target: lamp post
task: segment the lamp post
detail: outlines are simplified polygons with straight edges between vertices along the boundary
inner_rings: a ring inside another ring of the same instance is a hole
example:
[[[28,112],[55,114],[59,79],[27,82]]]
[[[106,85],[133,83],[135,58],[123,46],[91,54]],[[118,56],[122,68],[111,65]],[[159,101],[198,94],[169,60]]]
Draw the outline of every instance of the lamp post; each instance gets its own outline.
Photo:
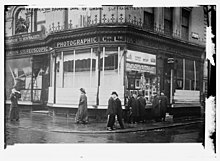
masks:
[[[172,108],[173,100],[173,87],[174,73],[174,58],[168,58],[167,62],[170,66],[171,70],[170,81],[170,102]]]

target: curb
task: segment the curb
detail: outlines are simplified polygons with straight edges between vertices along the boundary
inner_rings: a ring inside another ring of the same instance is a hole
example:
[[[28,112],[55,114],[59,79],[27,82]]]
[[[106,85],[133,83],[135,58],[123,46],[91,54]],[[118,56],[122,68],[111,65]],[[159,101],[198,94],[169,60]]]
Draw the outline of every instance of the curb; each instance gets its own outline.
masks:
[[[175,123],[171,125],[167,125],[158,127],[145,128],[141,128],[137,129],[138,128],[128,129],[121,129],[110,131],[105,130],[101,131],[82,131],[70,130],[64,131],[66,130],[48,130],[51,132],[65,133],[69,133],[86,134],[101,134],[118,133],[127,133],[138,132],[151,131],[161,129],[171,128],[174,127],[190,125],[193,124],[202,123],[205,121],[192,121],[194,122],[182,123]]]

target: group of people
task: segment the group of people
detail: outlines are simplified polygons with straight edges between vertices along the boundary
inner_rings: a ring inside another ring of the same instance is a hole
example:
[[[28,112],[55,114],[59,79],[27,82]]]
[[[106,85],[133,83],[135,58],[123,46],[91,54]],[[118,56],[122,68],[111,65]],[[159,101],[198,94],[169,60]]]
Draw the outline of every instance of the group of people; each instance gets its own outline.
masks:
[[[125,110],[125,112],[127,116],[124,117],[124,120],[128,122],[129,123],[138,123],[143,122],[143,124],[146,120],[146,113],[145,109],[146,105],[146,101],[141,92],[138,93],[140,94],[133,93],[129,100]],[[118,95],[116,92],[112,92],[110,97],[108,101],[108,106],[106,114],[107,114],[107,130],[114,130],[115,121],[117,120],[122,130],[124,128],[123,117],[123,113],[121,101],[118,97]],[[155,121],[165,121],[166,113],[167,109],[168,101],[167,97],[165,96],[163,92],[161,92],[160,96],[156,94],[154,95],[152,103],[153,110]],[[88,123],[87,99],[87,98],[85,90],[86,89],[80,88],[81,95],[80,96],[78,108],[75,119],[76,124],[77,123],[82,123],[84,124]],[[14,120],[18,121],[19,119],[18,100],[21,96],[21,93],[17,90],[15,86],[13,87],[10,97],[11,102],[9,114],[9,118],[12,122]]]
[[[128,100],[125,111],[126,111],[125,116],[125,121],[129,123],[142,123],[146,122],[146,113],[145,109],[146,105],[146,100],[143,96],[143,94],[140,90],[137,96],[136,92],[135,94],[134,92],[131,97]],[[168,99],[164,94],[164,92],[161,92],[159,96],[157,93],[155,93],[153,94],[152,105],[152,110],[153,110],[152,114],[155,121],[165,121],[166,114],[167,110],[168,103]]]
[[[124,125],[122,120],[123,112],[122,108],[121,101],[118,97],[118,95],[116,92],[112,92],[110,99],[108,101],[108,106],[107,111],[106,113],[108,118],[107,119],[107,130],[113,130],[116,119],[119,123],[121,128],[124,129]],[[79,104],[75,119],[76,123],[80,123],[84,124],[88,123],[88,119],[87,104],[87,98],[85,90],[82,88],[80,88],[81,93],[79,101]]]
[[[130,123],[134,123],[145,122],[145,115],[146,117],[145,111],[146,101],[141,92],[138,93],[140,94],[133,93],[131,97],[130,97],[126,106],[126,110],[125,117],[126,122]]]

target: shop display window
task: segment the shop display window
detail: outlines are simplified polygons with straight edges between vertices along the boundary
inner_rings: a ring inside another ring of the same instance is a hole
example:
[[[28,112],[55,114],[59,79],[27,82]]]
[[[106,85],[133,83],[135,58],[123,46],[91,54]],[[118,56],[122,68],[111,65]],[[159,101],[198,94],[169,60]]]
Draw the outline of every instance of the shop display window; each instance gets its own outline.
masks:
[[[26,101],[31,101],[31,85],[32,69],[31,58],[23,58],[21,59],[16,59],[6,60],[6,77],[5,79],[7,80],[5,86],[6,84],[6,97],[8,100],[10,95],[12,87],[15,85],[18,87],[21,92],[21,100]]]

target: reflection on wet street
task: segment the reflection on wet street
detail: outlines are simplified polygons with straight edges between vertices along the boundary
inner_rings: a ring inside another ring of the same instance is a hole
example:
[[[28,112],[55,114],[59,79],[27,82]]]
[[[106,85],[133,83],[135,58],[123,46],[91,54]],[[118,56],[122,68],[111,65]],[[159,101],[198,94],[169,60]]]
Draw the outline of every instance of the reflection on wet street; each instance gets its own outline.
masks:
[[[153,131],[138,132],[120,133],[110,133],[96,134],[98,133],[91,134],[73,133],[53,132],[48,129],[54,128],[59,122],[64,124],[61,126],[67,126],[68,122],[60,121],[53,120],[53,118],[43,117],[37,117],[34,122],[26,121],[24,117],[20,122],[14,122],[6,123],[11,126],[7,126],[7,144],[10,145],[17,143],[191,143],[202,142],[203,136],[203,132],[202,130],[204,125],[203,123],[199,123],[188,125],[169,128],[153,130]],[[86,125],[79,125],[73,124],[74,128],[82,129],[86,129]],[[29,119],[36,116],[33,115],[26,119]],[[48,126],[51,122],[52,125]],[[24,126],[20,126],[21,123]],[[40,119],[36,121],[37,118]],[[72,122],[69,123],[72,124]]]

